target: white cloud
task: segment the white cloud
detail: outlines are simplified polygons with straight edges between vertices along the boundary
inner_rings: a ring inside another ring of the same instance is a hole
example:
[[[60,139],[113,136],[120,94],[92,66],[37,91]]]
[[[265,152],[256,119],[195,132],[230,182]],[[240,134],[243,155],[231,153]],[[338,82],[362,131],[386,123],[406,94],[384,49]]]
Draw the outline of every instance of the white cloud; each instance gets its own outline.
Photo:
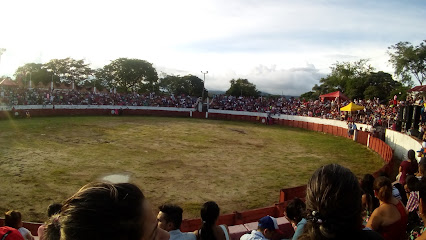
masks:
[[[245,78],[257,83],[260,90],[274,93],[295,94],[309,90],[335,61],[353,61],[368,57],[375,69],[393,72],[387,62],[386,47],[401,41],[410,41],[415,45],[425,38],[421,30],[426,23],[426,4],[418,1],[355,1],[303,0],[299,1],[255,0],[184,0],[180,1],[164,0],[153,1],[143,0],[103,1],[63,0],[59,1],[49,0],[17,0],[3,2],[0,22],[4,23],[1,29],[0,48],[7,48],[0,64],[0,74],[12,75],[17,67],[29,62],[46,62],[54,58],[66,58],[85,59],[95,67],[100,67],[119,57],[137,58],[146,60],[168,73],[201,75],[200,71],[209,70],[205,85],[212,89],[227,90],[231,78]],[[307,63],[315,65],[317,73],[313,73]]]

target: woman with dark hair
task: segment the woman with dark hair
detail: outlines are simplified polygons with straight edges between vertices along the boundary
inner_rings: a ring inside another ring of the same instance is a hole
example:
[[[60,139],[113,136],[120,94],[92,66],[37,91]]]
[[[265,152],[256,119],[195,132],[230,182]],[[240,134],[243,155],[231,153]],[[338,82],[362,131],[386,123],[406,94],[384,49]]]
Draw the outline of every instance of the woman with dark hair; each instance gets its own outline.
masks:
[[[418,170],[418,163],[415,157],[415,151],[411,149],[411,150],[408,151],[407,156],[407,160],[403,161],[400,166],[399,169],[399,175],[400,175],[399,179],[399,183],[401,183],[403,187],[405,184],[407,175],[414,175]]]
[[[219,216],[220,211],[219,207],[216,203],[212,201],[207,201],[209,202],[204,203],[200,211],[201,215],[202,224],[200,229],[195,231],[194,232],[198,240],[230,240],[229,233],[229,228],[225,225],[221,225],[217,226],[216,223]]]
[[[292,240],[297,240],[300,235],[302,234],[304,226],[307,222],[305,217],[306,213],[306,205],[301,199],[297,198],[295,198],[287,205],[284,214],[285,216],[289,221],[292,225],[295,231],[294,236],[293,234]]]
[[[84,186],[64,203],[60,213],[52,216],[47,226],[46,239],[51,240],[68,240],[72,239],[87,240],[102,240],[106,239],[137,240],[147,239],[158,240],[165,240],[169,239],[169,234],[163,230],[158,228],[156,218],[150,205],[139,188],[135,184],[125,183],[114,184],[106,183],[91,183]]]
[[[408,219],[407,211],[402,203],[392,195],[392,183],[388,178],[384,177],[378,177],[374,182],[374,188],[375,196],[380,200],[380,205],[372,214],[367,224],[367,227],[372,229],[381,233],[385,240],[398,240],[406,238],[406,231]]]
[[[370,174],[365,174],[362,179],[360,183],[361,188],[362,192],[362,197],[363,217],[363,223],[366,224],[373,211],[379,206],[379,202],[377,198],[375,198],[374,194],[373,185],[375,178]]]
[[[358,180],[350,170],[337,164],[330,164],[319,168],[313,174],[308,183],[306,196],[307,222],[304,228],[304,233],[297,239],[301,240],[350,239],[382,239],[379,233],[369,230],[363,230],[361,211],[362,213],[361,196],[361,191]]]

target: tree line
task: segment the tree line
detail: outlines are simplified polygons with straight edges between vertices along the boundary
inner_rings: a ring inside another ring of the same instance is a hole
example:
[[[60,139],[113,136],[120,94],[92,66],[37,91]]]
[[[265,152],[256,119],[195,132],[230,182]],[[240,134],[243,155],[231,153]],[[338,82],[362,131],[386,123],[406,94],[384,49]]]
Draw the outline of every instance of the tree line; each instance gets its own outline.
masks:
[[[207,95],[203,80],[191,74],[183,76],[162,74],[165,75],[160,78],[152,63],[138,59],[119,58],[98,69],[93,69],[83,60],[77,60],[70,58],[63,59],[53,59],[43,64],[29,63],[18,68],[15,73],[16,78],[28,86],[29,77],[35,85],[41,83],[46,86],[50,83],[58,86],[63,83],[68,85],[72,85],[76,88],[90,88],[95,87],[100,90],[107,89],[115,89],[119,92],[136,92],[140,93],[155,92],[160,92],[178,95],[183,94],[198,97]],[[330,67],[331,73],[320,79],[319,84],[315,84],[312,90],[301,95],[304,99],[318,99],[321,94],[337,91],[341,91],[350,98],[370,99],[376,97],[383,99],[389,99],[396,95],[401,99],[405,98],[406,91],[415,84],[412,79],[416,79],[421,86],[426,79],[426,39],[417,46],[413,46],[410,42],[400,42],[388,48],[389,62],[395,70],[394,74],[398,80],[394,80],[391,74],[380,71],[376,72],[374,68],[369,64],[367,58],[352,62],[337,62]],[[230,80],[230,88],[226,91],[226,95],[260,97],[260,92],[254,84],[245,79],[240,78]]]
[[[78,60],[71,58],[53,59],[48,62],[43,64],[35,63],[28,63],[18,68],[14,75],[17,80],[22,82],[28,87],[30,79],[33,85],[43,84],[45,86],[52,84],[57,87],[63,84],[79,89],[96,87],[98,90],[109,89],[115,89],[119,92],[138,92],[136,93],[160,92],[178,95],[186,95],[198,97],[203,96],[207,96],[208,93],[204,86],[203,80],[196,76],[190,74],[184,76],[163,74],[164,76],[159,78],[158,74],[152,63],[138,59],[118,58],[102,68],[97,69],[93,69],[83,60]],[[231,86],[227,94],[238,96],[241,94],[244,96],[257,96],[260,94],[255,85],[251,83],[246,79],[230,79]]]
[[[410,42],[400,42],[388,48],[389,62],[394,67],[394,74],[398,80],[394,80],[391,74],[380,71],[376,72],[374,68],[369,64],[367,59],[363,59],[353,62],[337,62],[330,67],[331,73],[325,77],[320,79],[320,84],[315,84],[312,90],[301,95],[302,98],[309,99],[318,99],[321,94],[337,91],[341,91],[351,99],[359,98],[360,99],[371,99],[375,97],[383,100],[388,99],[392,99],[395,95],[401,100],[405,99],[407,91],[414,85],[413,78],[421,85],[426,81],[426,39],[417,46],[413,46]]]

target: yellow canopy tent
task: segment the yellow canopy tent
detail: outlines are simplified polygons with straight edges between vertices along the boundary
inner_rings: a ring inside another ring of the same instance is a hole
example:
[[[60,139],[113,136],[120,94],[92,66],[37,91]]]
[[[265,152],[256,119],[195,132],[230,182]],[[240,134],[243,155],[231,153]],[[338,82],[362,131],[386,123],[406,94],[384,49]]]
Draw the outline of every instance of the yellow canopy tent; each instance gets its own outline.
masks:
[[[347,105],[341,108],[340,107],[340,111],[346,111],[350,112],[354,111],[363,110],[364,108],[365,107],[361,106],[355,104],[351,102],[352,103],[350,103]]]

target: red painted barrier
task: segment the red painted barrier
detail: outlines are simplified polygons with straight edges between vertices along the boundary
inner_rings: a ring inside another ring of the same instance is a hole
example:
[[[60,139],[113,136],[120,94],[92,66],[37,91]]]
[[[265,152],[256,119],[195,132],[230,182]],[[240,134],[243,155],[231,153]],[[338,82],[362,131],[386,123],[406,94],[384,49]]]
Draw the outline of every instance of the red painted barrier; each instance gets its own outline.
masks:
[[[299,186],[280,190],[280,203],[275,206],[245,211],[246,212],[235,212],[231,214],[221,215],[218,220],[218,224],[226,224],[230,226],[251,222],[255,222],[262,217],[268,215],[276,217],[282,216],[283,211],[288,201],[296,197],[304,199],[306,192],[306,186]],[[273,122],[277,124],[286,126],[302,128],[330,134],[337,136],[347,137],[347,129],[335,126],[313,123],[291,120],[284,120],[280,119]],[[39,110],[30,110],[31,116],[59,116],[82,115],[110,115],[112,110],[104,109],[43,109]],[[393,151],[389,146],[379,139],[370,136],[369,147],[380,155],[386,163],[382,168],[373,173],[374,177],[378,175],[379,171],[384,171],[388,173],[392,170],[393,159]],[[190,113],[186,112],[155,110],[137,110],[123,109],[123,115],[138,115],[176,117],[189,117]],[[226,120],[249,121],[260,123],[262,122],[262,117],[216,113],[209,113],[208,118]],[[198,229],[201,225],[201,219],[185,219],[182,223],[181,230],[186,232]],[[357,142],[367,146],[368,133],[362,131],[358,131]],[[24,223],[24,227],[28,228],[34,235],[37,235],[37,230],[40,223]],[[204,119],[206,113],[195,112],[192,112],[192,117]],[[4,111],[0,111],[0,119],[9,118],[9,113]],[[25,112],[21,110],[21,117]],[[3,220],[0,219],[0,226]]]

